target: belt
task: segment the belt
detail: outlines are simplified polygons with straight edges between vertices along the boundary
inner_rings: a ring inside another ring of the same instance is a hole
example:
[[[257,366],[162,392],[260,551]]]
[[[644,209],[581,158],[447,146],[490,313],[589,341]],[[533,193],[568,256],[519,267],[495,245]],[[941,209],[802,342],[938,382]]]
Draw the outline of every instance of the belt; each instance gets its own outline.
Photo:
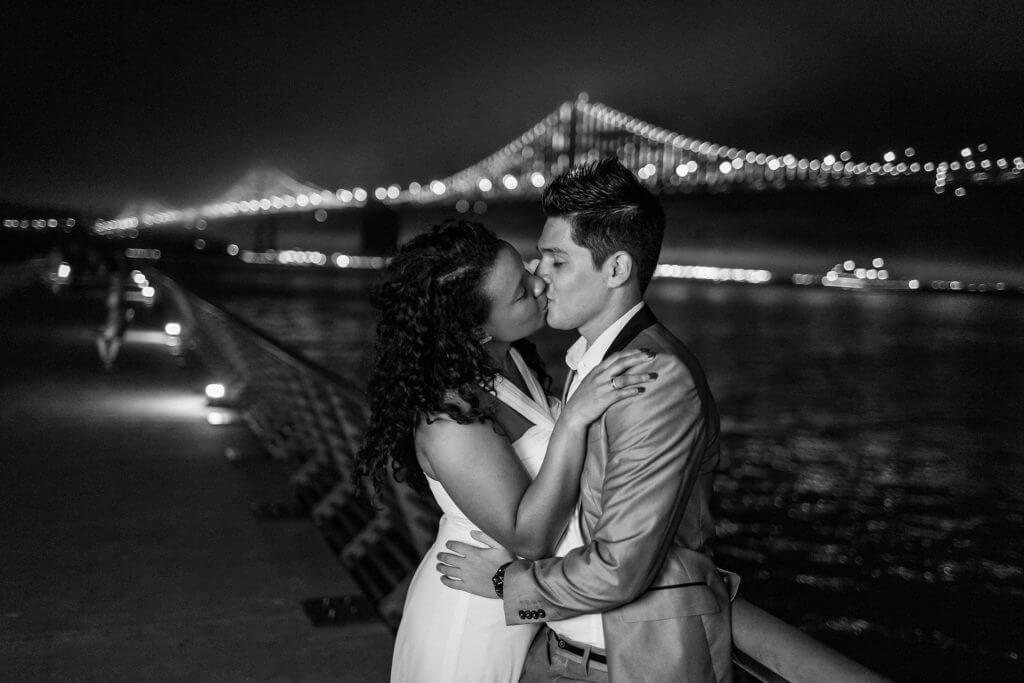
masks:
[[[559,648],[576,656],[583,658],[586,653],[585,649],[568,642],[555,634],[555,640]],[[589,661],[607,665],[606,655],[596,652],[592,650],[589,659]]]

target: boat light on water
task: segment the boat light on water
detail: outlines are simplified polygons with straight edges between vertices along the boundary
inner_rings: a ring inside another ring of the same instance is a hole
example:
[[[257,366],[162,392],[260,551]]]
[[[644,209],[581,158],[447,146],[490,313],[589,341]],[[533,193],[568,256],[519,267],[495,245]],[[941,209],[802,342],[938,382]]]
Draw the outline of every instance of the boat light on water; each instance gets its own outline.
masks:
[[[873,258],[870,268],[857,266],[856,261],[850,260],[836,264],[819,280],[823,286],[847,289],[876,289],[891,290],[916,289],[911,285],[911,281],[894,279],[889,271],[884,268],[886,262],[881,258]],[[797,284],[810,284],[802,280]]]

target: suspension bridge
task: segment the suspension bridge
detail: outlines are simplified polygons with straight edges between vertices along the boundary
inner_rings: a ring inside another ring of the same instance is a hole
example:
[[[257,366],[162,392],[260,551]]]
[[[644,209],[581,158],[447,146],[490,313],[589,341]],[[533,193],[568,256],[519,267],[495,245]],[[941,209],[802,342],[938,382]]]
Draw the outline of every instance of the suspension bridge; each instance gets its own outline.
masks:
[[[637,118],[582,95],[567,101],[493,154],[449,176],[371,188],[358,186],[331,189],[295,179],[271,169],[252,170],[213,203],[179,209],[150,204],[129,206],[115,219],[97,221],[91,228],[97,234],[120,236],[158,225],[184,224],[190,227],[200,222],[249,215],[303,212],[321,212],[362,206],[374,200],[386,205],[453,204],[462,213],[478,201],[535,201],[547,183],[570,166],[615,155],[643,182],[661,194],[728,191],[776,191],[806,188],[867,188],[898,185],[919,186],[931,184],[938,195],[950,191],[960,198],[971,185],[1018,182],[1024,173],[1024,158],[992,155],[985,144],[962,148],[955,159],[935,161],[919,160],[913,147],[888,151],[878,160],[857,160],[847,150],[815,158],[742,149],[685,135]]]

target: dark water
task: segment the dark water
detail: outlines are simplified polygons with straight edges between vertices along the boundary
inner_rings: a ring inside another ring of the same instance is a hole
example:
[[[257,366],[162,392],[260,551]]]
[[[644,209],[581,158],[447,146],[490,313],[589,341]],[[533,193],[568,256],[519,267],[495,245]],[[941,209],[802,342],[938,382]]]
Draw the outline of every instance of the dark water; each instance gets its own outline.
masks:
[[[957,295],[893,294],[659,281],[651,287],[650,304],[662,321],[691,347],[703,364],[723,415],[724,463],[717,482],[718,564],[742,574],[747,598],[896,680],[1024,680],[1024,358],[1024,299]],[[245,294],[236,286],[207,291],[212,298],[326,366],[361,381],[373,332],[373,313],[365,297],[366,276],[344,273],[313,284],[294,274],[248,274]],[[560,376],[562,350],[573,338],[547,331],[537,338],[555,376]]]

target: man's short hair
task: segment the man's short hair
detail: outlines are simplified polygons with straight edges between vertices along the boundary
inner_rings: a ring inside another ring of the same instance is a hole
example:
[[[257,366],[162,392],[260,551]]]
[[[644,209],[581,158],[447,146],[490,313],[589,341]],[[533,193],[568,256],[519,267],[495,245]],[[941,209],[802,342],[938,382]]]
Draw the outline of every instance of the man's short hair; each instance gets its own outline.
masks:
[[[546,217],[563,217],[571,224],[571,235],[574,242],[590,251],[596,268],[600,268],[609,256],[618,251],[628,252],[635,263],[640,291],[644,292],[653,276],[661,250],[665,226],[664,210],[658,201],[617,158],[611,157],[571,168],[556,178],[545,190],[543,196],[543,209]]]

